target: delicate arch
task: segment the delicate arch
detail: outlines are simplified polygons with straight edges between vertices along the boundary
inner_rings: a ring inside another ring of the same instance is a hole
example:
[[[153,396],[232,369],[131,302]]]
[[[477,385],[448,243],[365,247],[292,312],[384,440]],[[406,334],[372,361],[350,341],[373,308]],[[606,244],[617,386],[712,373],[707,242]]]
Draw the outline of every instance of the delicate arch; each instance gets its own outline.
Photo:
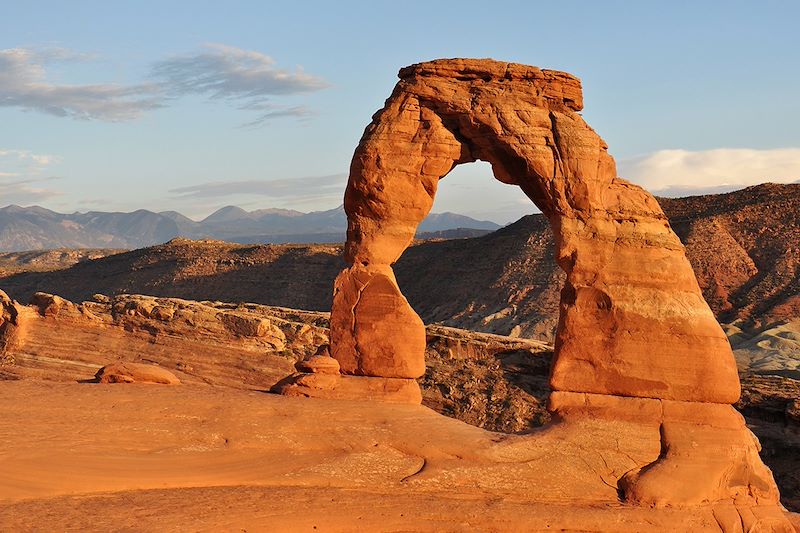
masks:
[[[425,327],[400,292],[391,267],[412,240],[417,226],[430,210],[439,180],[457,165],[479,159],[490,162],[496,179],[519,186],[548,218],[554,230],[557,260],[568,276],[562,292],[551,383],[553,390],[707,402],[732,403],[739,398],[739,381],[728,341],[705,301],[681,245],[655,199],[644,190],[617,177],[615,165],[604,141],[576,113],[583,107],[580,81],[569,74],[495,60],[436,60],[403,68],[393,93],[365,131],[353,157],[345,199],[348,224],[346,259],[350,265],[337,277],[331,320],[331,350],[345,374],[413,379],[424,373]]]

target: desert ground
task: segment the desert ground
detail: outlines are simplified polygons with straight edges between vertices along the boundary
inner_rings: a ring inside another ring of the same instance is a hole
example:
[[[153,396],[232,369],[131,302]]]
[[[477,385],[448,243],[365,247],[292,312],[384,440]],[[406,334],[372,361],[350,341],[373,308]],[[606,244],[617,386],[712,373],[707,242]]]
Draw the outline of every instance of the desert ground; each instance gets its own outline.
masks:
[[[327,314],[269,307],[134,296],[74,304],[54,296],[39,295],[34,305],[17,307],[28,320],[25,340],[6,352],[2,373],[3,439],[0,521],[9,530],[178,531],[538,531],[555,527],[567,531],[663,531],[667,526],[689,531],[719,531],[713,505],[686,514],[679,509],[639,507],[618,502],[615,486],[603,482],[604,459],[591,454],[577,464],[570,457],[578,450],[597,449],[606,432],[585,433],[563,428],[543,432],[559,442],[560,459],[541,443],[541,430],[532,429],[551,419],[545,408],[551,347],[541,342],[436,326],[429,327],[428,372],[422,381],[425,406],[279,396],[268,389],[327,341]],[[98,369],[113,362],[132,362],[169,370],[181,383],[95,383]],[[775,437],[784,430],[768,421],[785,388],[755,376],[743,407],[763,416],[750,419]],[[790,447],[775,458],[792,465],[791,441],[776,439]],[[627,431],[624,424],[615,426],[615,432]]]
[[[77,384],[22,380],[2,384],[3,439],[0,521],[6,531],[557,531],[604,531],[664,531],[666,523],[680,531],[719,531],[712,507],[690,514],[677,509],[653,509],[599,502],[588,493],[584,501],[565,501],[559,493],[544,494],[540,487],[549,481],[524,475],[537,468],[526,463],[500,466],[507,475],[497,478],[497,466],[482,453],[490,443],[505,439],[526,439],[489,432],[442,416],[422,406],[372,404],[287,397],[199,384],[165,386],[142,384]],[[550,472],[563,482],[576,472]]]

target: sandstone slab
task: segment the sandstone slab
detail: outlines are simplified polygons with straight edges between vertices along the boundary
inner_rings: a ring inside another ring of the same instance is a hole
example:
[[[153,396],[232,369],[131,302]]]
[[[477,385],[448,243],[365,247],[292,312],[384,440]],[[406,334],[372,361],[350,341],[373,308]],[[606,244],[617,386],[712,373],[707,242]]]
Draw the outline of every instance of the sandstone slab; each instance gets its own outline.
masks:
[[[271,392],[287,396],[339,400],[376,401],[389,403],[418,404],[422,403],[422,396],[420,388],[416,380],[401,378],[388,378],[344,375],[336,375],[328,373],[304,373],[300,372],[292,375],[278,382],[271,388]]]

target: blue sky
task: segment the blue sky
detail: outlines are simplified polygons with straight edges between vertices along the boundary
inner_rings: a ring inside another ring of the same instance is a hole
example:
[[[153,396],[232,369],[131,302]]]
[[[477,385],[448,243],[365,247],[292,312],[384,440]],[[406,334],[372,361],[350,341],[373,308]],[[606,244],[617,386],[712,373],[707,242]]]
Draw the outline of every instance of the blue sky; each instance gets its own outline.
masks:
[[[489,57],[567,71],[583,79],[586,120],[608,141],[622,176],[663,194],[731,188],[765,181],[800,180],[800,38],[795,26],[800,17],[800,2],[507,2],[433,1],[421,2],[92,2],[0,2],[0,203],[38,204],[58,211],[174,209],[199,218],[229,203],[249,208],[282,207],[310,211],[338,206],[351,155],[366,124],[390,93],[400,66],[440,57]],[[487,164],[461,166],[443,180],[434,210],[454,211],[506,223],[533,209],[517,189],[493,181]]]

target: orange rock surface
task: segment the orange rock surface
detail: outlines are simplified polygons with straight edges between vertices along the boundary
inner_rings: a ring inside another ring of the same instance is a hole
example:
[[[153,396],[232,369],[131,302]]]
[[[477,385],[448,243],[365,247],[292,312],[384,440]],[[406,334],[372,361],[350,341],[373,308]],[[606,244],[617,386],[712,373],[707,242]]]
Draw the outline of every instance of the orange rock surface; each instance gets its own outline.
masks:
[[[103,367],[96,373],[95,377],[98,383],[145,383],[175,385],[180,384],[180,380],[170,371],[156,365],[148,364],[124,362],[117,362]]]
[[[645,532],[682,531],[704,532],[763,531],[791,532],[785,513],[773,505],[731,500],[679,508],[654,508],[619,502],[614,480],[627,470],[659,457],[658,428],[650,412],[620,418],[613,407],[593,420],[580,415],[532,435],[501,435],[446,418],[422,406],[287,397],[195,383],[174,387],[62,383],[21,380],[0,386],[0,441],[4,442],[0,462],[0,523],[7,531],[315,531],[504,531]]]
[[[81,341],[108,342],[121,359],[123,350],[141,349],[153,361],[171,347],[192,345],[198,352],[184,362],[188,378],[180,388],[14,382],[0,389],[2,455],[0,461],[0,521],[13,529],[26,529],[26,517],[45,506],[63,522],[86,526],[70,497],[76,495],[84,510],[98,509],[88,494],[105,492],[105,505],[119,508],[132,490],[142,503],[155,501],[150,491],[161,488],[173,500],[189,487],[244,512],[236,518],[226,509],[208,513],[203,527],[217,529],[256,527],[290,530],[298,525],[296,505],[280,510],[263,495],[283,493],[291,503],[320,504],[303,519],[304,526],[335,530],[538,530],[554,528],[570,531],[792,531],[771,473],[758,456],[760,446],[731,405],[739,396],[739,382],[729,344],[701,294],[682,247],[652,195],[618,178],[605,144],[580,118],[582,99],[579,81],[568,74],[488,60],[439,60],[402,69],[397,88],[366,131],[354,157],[344,202],[349,222],[345,269],[335,283],[330,336],[333,364],[318,348],[322,343],[306,343],[307,362],[277,388],[289,398],[206,386],[216,381],[188,368],[190,361],[208,359],[208,344],[223,337],[243,357],[276,357],[288,343],[314,333],[235,306],[137,297],[77,305],[52,295],[38,294],[27,308],[1,296],[3,355],[45,365],[55,349],[81,373],[94,368],[73,353]],[[498,180],[520,186],[549,219],[556,237],[556,258],[568,277],[562,295],[550,400],[553,423],[529,434],[501,435],[449,420],[419,405],[417,378],[424,372],[425,328],[400,291],[391,267],[410,242],[417,225],[430,209],[438,181],[458,163],[489,160]],[[245,493],[278,520],[258,519],[237,494]],[[177,519],[157,513],[160,528],[186,525],[186,510]],[[482,512],[463,516],[464,498]],[[232,357],[221,342],[211,356]],[[309,496],[325,492],[326,504]],[[90,512],[92,528],[103,527]]]
[[[347,373],[399,377],[399,369],[409,369],[404,378],[422,374],[422,347],[413,340],[422,335],[422,324],[397,290],[390,267],[412,241],[417,225],[430,211],[439,181],[458,164],[481,160],[489,162],[498,181],[518,185],[548,217],[556,235],[556,259],[567,274],[562,300],[551,386],[558,390],[689,401],[730,403],[737,401],[740,392],[735,365],[727,339],[704,300],[681,244],[655,199],[642,189],[619,178],[605,142],[581,119],[582,97],[580,80],[566,73],[489,60],[454,59],[433,61],[403,68],[395,90],[367,128],[353,158],[344,202],[349,221],[346,259],[353,265],[337,281],[332,314],[332,352]],[[382,290],[361,293],[353,282],[354,270],[380,277]],[[391,324],[384,318],[389,297],[397,315]],[[369,332],[384,334],[382,343],[373,343]],[[400,327],[397,319],[408,316]]]

